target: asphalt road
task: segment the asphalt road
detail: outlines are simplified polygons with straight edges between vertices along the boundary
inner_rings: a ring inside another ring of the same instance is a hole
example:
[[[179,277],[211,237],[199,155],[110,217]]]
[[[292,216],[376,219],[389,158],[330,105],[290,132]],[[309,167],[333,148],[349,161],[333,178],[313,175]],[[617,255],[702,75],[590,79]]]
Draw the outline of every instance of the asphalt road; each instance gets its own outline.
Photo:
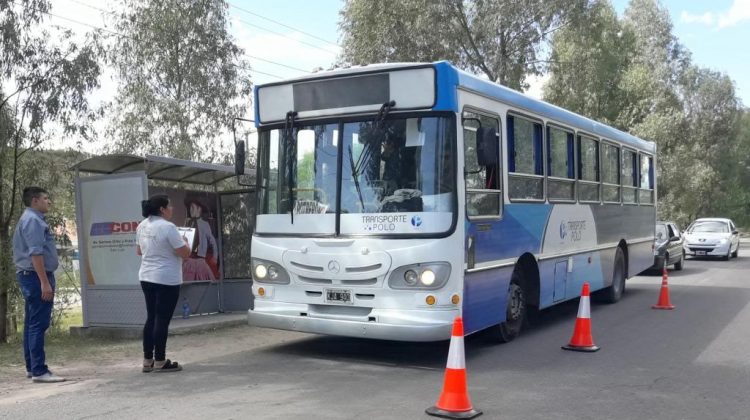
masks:
[[[466,338],[466,358],[471,402],[489,419],[750,419],[750,251],[747,246],[738,259],[726,261],[688,260],[682,272],[670,271],[670,292],[675,311],[651,310],[658,296],[661,277],[657,274],[630,278],[624,299],[615,305],[597,304],[592,305],[593,337],[602,350],[596,353],[565,352],[559,348],[570,339],[577,310],[577,301],[543,312],[535,327],[510,344],[496,345],[482,334]],[[121,373],[110,378],[68,383],[66,392],[32,394],[11,404],[0,404],[0,417],[23,418],[332,419],[427,419],[423,410],[434,403],[440,392],[449,343],[416,344],[329,337],[255,329],[247,329],[265,337],[257,347],[188,365],[182,373],[168,374]]]

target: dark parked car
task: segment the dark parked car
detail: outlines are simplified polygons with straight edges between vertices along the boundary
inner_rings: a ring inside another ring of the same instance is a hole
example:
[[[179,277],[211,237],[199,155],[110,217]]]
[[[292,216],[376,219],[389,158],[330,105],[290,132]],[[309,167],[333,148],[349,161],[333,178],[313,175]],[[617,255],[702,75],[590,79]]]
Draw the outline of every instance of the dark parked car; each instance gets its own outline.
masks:
[[[675,270],[682,270],[684,262],[683,243],[683,237],[677,225],[672,222],[664,222],[658,221],[656,224],[654,250],[654,265],[650,268],[660,270],[664,267],[674,264]]]

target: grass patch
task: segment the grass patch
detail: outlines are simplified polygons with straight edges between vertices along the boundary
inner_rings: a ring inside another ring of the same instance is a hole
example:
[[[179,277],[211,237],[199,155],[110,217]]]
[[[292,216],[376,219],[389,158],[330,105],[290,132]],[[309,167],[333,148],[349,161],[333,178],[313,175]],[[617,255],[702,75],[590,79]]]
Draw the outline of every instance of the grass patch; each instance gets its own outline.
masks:
[[[83,320],[82,307],[79,306],[65,311],[57,321],[56,325],[52,325],[50,328],[50,332],[53,334],[61,334],[65,335],[68,334],[71,326],[83,326]]]
[[[59,319],[56,325],[50,327],[45,337],[45,350],[47,358],[47,364],[51,366],[63,366],[70,362],[85,360],[94,361],[120,360],[124,357],[141,356],[141,339],[87,338],[72,336],[68,333],[70,326],[82,326],[82,309],[78,307],[67,311]],[[23,369],[24,363],[22,343],[23,339],[22,330],[11,336],[8,343],[0,344],[0,371]]]

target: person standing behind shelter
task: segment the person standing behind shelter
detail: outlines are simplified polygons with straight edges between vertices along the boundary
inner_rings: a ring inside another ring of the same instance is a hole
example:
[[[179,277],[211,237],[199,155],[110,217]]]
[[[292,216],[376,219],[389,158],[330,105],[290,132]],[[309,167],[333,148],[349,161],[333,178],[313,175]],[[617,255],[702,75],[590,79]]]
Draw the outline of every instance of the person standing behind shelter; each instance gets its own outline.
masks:
[[[146,302],[147,318],[143,332],[143,372],[169,372],[182,370],[182,366],[166,358],[166,345],[169,325],[178,300],[182,278],[182,260],[191,255],[185,239],[181,237],[176,227],[171,221],[173,208],[167,195],[155,195],[142,202],[142,214],[146,219],[139,224],[136,234],[137,254],[142,256],[139,278]]]
[[[12,242],[14,263],[16,267],[16,277],[25,300],[23,345],[27,376],[35,382],[51,383],[65,381],[64,378],[52,374],[47,365],[44,347],[44,335],[50,324],[55,292],[55,280],[54,273],[59,264],[54,238],[44,216],[50,210],[51,202],[47,191],[41,188],[32,186],[24,189],[22,195],[23,202],[26,207],[16,226]]]

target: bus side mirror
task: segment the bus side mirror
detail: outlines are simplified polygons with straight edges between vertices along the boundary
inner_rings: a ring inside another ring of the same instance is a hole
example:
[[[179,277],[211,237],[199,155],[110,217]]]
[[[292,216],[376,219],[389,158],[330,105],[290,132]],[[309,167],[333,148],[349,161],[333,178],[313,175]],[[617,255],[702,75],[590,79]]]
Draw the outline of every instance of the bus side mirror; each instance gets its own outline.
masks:
[[[477,146],[477,162],[479,166],[494,166],[498,164],[498,148],[499,144],[497,132],[494,127],[489,128],[479,127],[476,132]]]
[[[239,176],[245,174],[246,149],[244,140],[238,140],[235,145],[235,175]]]

